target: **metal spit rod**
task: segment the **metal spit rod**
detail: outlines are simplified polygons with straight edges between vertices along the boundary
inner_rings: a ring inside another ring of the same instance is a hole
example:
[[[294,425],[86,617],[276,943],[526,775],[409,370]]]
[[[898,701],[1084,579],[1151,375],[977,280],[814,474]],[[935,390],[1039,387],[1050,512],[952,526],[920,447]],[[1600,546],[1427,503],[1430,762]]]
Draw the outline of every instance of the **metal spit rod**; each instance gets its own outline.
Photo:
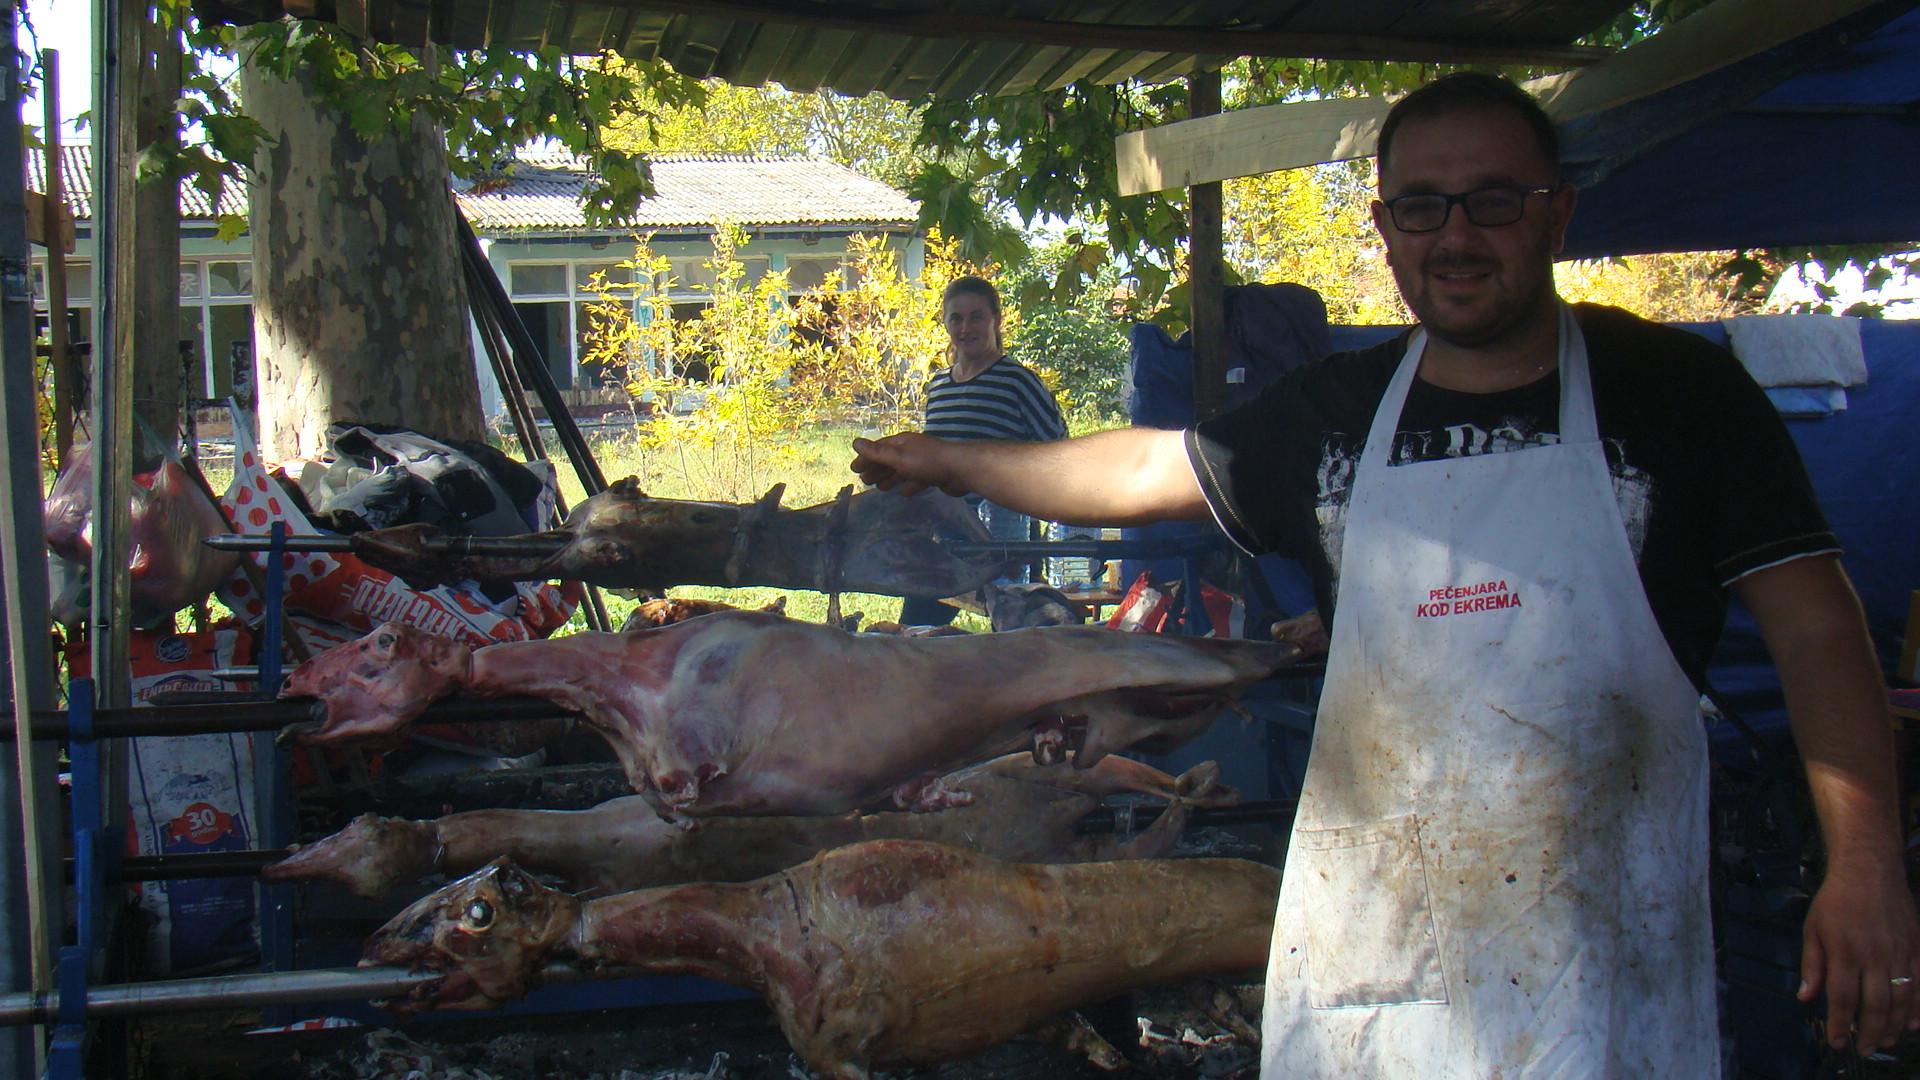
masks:
[[[1174,544],[1163,538],[1143,539],[1015,541],[938,540],[948,553],[958,557],[988,557],[1014,559],[1024,557],[1147,558],[1190,556],[1213,545]],[[557,555],[568,542],[560,538],[433,536],[419,541],[422,552],[432,555],[511,558],[543,558]],[[283,550],[307,552],[352,552],[352,536],[327,534],[288,535]],[[266,536],[228,534],[204,537],[202,543],[215,550],[241,552],[267,551],[272,541]]]
[[[549,557],[559,552],[566,542],[555,539],[533,541],[510,537],[438,536],[422,540],[422,549],[429,554],[486,557]],[[349,553],[353,551],[352,536],[325,534],[288,535],[282,549],[287,551]],[[269,550],[272,542],[270,537],[258,535],[225,534],[204,537],[201,543],[214,550],[240,552],[260,552]]]
[[[282,701],[251,701],[192,705],[188,707],[129,707],[95,710],[94,733],[99,738],[196,734],[276,730],[291,725],[318,721],[324,718],[324,706],[316,700],[295,699]],[[428,705],[415,723],[457,723],[561,718],[578,715],[543,699],[523,696],[493,698],[453,698]],[[69,734],[64,710],[34,710],[31,729],[34,740],[63,739]],[[0,725],[0,742],[11,741],[14,736],[10,725]]]
[[[247,849],[232,851],[162,855],[128,856],[121,861],[120,879],[124,881],[169,880],[257,875],[263,868],[288,856],[292,849]],[[1290,821],[1296,809],[1296,800],[1247,801],[1229,806],[1196,808],[1187,820],[1190,827],[1273,823]],[[1165,805],[1143,804],[1121,804],[1093,810],[1077,823],[1076,830],[1084,835],[1132,831],[1149,826],[1165,812]]]
[[[288,856],[292,848],[277,849],[247,849],[231,851],[127,856],[120,861],[118,880],[125,882],[198,879],[220,877],[253,877],[267,866]],[[74,860],[69,858],[63,861],[69,880],[74,870]]]
[[[432,972],[413,972],[397,967],[369,967],[189,978],[147,983],[108,984],[87,991],[86,1014],[89,1019],[157,1013],[223,1009],[256,1009],[265,1005],[397,997],[440,976]],[[50,1022],[61,1004],[59,991],[0,994],[0,1025],[14,1026]],[[558,963],[543,969],[539,980],[544,983],[574,982],[609,977],[617,972],[586,973]]]

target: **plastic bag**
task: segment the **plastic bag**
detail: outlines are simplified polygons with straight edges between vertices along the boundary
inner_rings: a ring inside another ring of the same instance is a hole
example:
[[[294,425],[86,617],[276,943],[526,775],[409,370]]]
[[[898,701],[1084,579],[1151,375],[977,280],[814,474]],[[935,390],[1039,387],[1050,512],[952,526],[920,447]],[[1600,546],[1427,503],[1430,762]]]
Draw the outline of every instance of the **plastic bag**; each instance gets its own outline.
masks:
[[[157,441],[141,429],[143,446],[135,459],[154,463],[133,475],[129,524],[131,613],[136,628],[170,627],[174,613],[208,596],[239,565],[236,554],[216,551],[200,543],[203,537],[227,532],[219,511],[189,474],[177,453],[156,446]],[[83,621],[88,615],[87,577],[91,554],[92,453],[90,443],[75,446],[54,485],[44,510],[47,547],[66,564],[55,570],[54,619],[71,628]]]
[[[399,621],[476,647],[496,642],[543,638],[567,622],[584,593],[578,584],[517,583],[496,600],[473,583],[416,591],[391,574],[346,553],[289,552],[282,555],[286,587],[284,604],[309,647],[327,648],[341,632],[355,637],[387,621]],[[237,420],[235,427],[234,481],[221,505],[237,528],[246,534],[268,534],[275,522],[285,523],[289,534],[310,534],[319,530],[261,460],[250,428]],[[264,617],[265,604],[245,575],[236,573],[221,587],[222,600],[252,623]],[[267,554],[249,555],[264,572]]]

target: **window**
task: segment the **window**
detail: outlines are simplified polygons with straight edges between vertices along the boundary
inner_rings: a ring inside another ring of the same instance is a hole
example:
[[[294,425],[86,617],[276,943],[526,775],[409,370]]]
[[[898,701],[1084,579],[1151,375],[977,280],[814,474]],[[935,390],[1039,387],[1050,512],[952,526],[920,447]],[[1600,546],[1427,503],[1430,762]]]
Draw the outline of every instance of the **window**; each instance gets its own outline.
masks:
[[[206,265],[208,281],[208,295],[215,298],[228,297],[250,297],[252,284],[252,262],[228,261],[209,261]]]
[[[567,266],[563,264],[512,264],[509,271],[510,289],[515,298],[539,296],[567,296]]]
[[[220,400],[232,392],[233,358],[236,348],[243,350],[243,358],[250,364],[253,351],[252,262],[235,258],[181,258],[177,269],[180,305],[178,327],[184,383],[190,398]],[[89,261],[68,261],[67,270],[69,317],[75,341],[84,341],[89,335],[92,293],[92,268]],[[44,319],[47,307],[45,259],[35,259],[32,271],[36,315]]]
[[[706,256],[671,259],[672,279],[670,294],[675,297],[696,297],[708,295],[715,282],[715,276]]]
[[[831,277],[839,281],[842,261],[837,256],[831,257],[795,256],[787,260],[789,292],[798,293],[818,288]]]
[[[537,343],[558,386],[584,388],[618,386],[620,375],[600,367],[580,364],[594,320],[587,307],[611,299],[622,299],[638,289],[614,288],[610,298],[595,289],[596,274],[601,287],[635,285],[633,269],[603,258],[571,261],[555,260],[508,262],[507,274],[510,296]],[[706,305],[714,277],[704,250],[700,255],[672,256],[669,260],[674,319],[694,319]],[[751,287],[770,272],[771,260],[765,256],[742,257],[745,273],[742,287]],[[801,260],[816,264],[810,272],[816,284],[830,273],[839,273],[840,261],[837,256]],[[705,365],[695,361],[697,371],[704,377]]]
[[[602,262],[576,264],[575,271],[577,292],[592,292],[596,290],[596,282],[602,287],[606,286],[632,284],[634,279],[632,268],[615,263]]]

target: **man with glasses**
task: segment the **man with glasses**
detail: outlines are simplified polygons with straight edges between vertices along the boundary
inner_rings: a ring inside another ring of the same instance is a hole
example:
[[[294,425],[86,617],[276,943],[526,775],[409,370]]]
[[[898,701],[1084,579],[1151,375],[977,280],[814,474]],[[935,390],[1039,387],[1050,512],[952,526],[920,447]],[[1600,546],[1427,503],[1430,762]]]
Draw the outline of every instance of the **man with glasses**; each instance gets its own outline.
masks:
[[[1454,75],[1406,96],[1382,125],[1375,220],[1398,286],[1420,325],[1392,342],[1293,371],[1243,408],[1180,433],[1131,428],[1053,444],[953,445],[913,434],[856,444],[855,471],[884,487],[968,490],[1054,521],[1121,523],[1210,516],[1244,549],[1299,557],[1311,570],[1333,636],[1304,791],[1295,820],[1268,973],[1263,1072],[1267,1077],[1596,1075],[1702,1077],[1719,1072],[1707,876],[1706,747],[1697,701],[1731,589],[1755,615],[1779,669],[1829,852],[1827,875],[1806,919],[1802,999],[1826,994],[1829,1039],[1883,1047],[1920,1021],[1913,984],[1920,938],[1903,875],[1885,694],[1862,616],[1794,448],[1767,400],[1731,356],[1700,338],[1610,309],[1561,303],[1551,273],[1576,197],[1559,179],[1554,126],[1524,91],[1490,75]]]

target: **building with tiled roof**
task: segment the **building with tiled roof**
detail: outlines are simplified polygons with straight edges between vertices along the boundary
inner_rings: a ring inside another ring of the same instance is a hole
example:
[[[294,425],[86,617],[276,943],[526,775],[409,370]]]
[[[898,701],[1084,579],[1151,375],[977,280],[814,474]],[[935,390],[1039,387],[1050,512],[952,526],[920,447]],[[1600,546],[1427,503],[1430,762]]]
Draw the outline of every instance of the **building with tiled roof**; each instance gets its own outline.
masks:
[[[639,201],[630,223],[637,230],[708,228],[721,220],[748,227],[820,227],[895,230],[913,225],[918,206],[895,189],[836,163],[814,158],[722,154],[656,156],[650,162],[655,194]],[[457,200],[478,233],[490,235],[577,231],[587,228],[579,197],[587,174],[581,160],[561,153],[523,153],[510,167],[472,182],[455,182]]]
[[[915,203],[899,192],[842,165],[814,158],[723,154],[661,155],[650,160],[655,194],[641,199],[625,224],[612,228],[587,225],[580,196],[588,175],[581,160],[563,153],[534,150],[497,171],[454,183],[454,194],[560,385],[588,390],[602,380],[579,366],[587,304],[599,300],[586,286],[596,272],[621,281],[620,260],[629,258],[643,235],[655,253],[669,257],[676,317],[694,314],[705,302],[698,286],[711,279],[705,263],[717,224],[739,225],[748,235],[739,253],[752,280],[770,271],[783,271],[796,294],[841,271],[853,235],[884,236],[901,247],[903,268],[917,274],[922,256]],[[225,241],[216,235],[219,215],[247,213],[245,188],[230,184],[215,203],[191,184],[181,186],[181,332],[195,359],[194,393],[222,397],[232,384],[227,359],[237,346],[251,352],[251,237]],[[76,220],[77,247],[68,268],[70,307],[83,312],[91,300],[91,148],[80,144],[62,149],[66,205]],[[45,155],[36,149],[27,153],[28,188],[45,191]],[[44,297],[44,253],[34,249],[35,295]],[[483,393],[495,407],[491,373],[481,364]]]

